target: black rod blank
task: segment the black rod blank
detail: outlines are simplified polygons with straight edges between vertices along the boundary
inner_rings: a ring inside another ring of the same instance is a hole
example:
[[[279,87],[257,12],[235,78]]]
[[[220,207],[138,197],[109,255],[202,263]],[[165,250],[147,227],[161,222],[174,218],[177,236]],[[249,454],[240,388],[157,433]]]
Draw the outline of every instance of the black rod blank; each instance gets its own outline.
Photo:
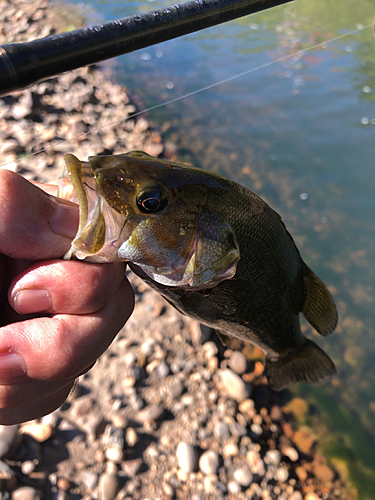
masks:
[[[190,33],[285,3],[292,0],[197,0],[190,2],[176,5],[142,15],[136,15],[95,26],[55,35],[25,43],[9,43],[0,47],[0,96],[22,89],[48,78],[80,67],[89,65]]]

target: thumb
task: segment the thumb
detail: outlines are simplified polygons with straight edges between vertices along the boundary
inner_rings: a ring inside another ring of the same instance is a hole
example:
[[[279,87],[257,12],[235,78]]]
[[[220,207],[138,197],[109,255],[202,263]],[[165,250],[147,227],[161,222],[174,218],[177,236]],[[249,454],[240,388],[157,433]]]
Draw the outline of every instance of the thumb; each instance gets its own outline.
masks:
[[[34,260],[41,260],[61,257],[70,248],[70,244],[76,233],[78,226],[78,206],[69,202],[51,196],[19,175],[7,170],[0,170],[0,252],[15,259]]]

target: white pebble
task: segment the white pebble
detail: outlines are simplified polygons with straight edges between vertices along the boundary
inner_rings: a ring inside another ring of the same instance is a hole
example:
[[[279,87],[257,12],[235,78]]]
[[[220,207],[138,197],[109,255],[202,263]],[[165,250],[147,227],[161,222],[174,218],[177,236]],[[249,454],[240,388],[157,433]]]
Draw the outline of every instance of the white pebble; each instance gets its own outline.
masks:
[[[261,436],[263,431],[261,425],[255,423],[251,425],[251,431],[257,436]]]
[[[216,344],[212,341],[208,341],[203,344],[201,349],[205,358],[208,359],[215,356],[218,352],[218,349]]]
[[[287,457],[293,462],[295,462],[298,460],[299,456],[298,451],[294,448],[290,446],[286,446],[288,447],[283,448],[282,453]]]
[[[264,460],[266,463],[274,465],[278,465],[280,463],[281,455],[280,451],[278,450],[268,450],[265,455]]]
[[[198,455],[195,446],[192,445],[185,442],[180,442],[177,447],[176,454],[179,466],[183,470],[188,473],[193,472],[197,470]]]
[[[289,473],[287,468],[285,467],[279,467],[276,472],[276,476],[278,480],[279,481],[283,483],[287,481],[289,476]]]
[[[228,492],[232,494],[239,494],[241,491],[241,487],[236,481],[232,480],[231,479],[228,483],[227,488],[228,488]]]
[[[216,474],[219,468],[220,460],[219,456],[217,452],[213,450],[206,450],[201,456],[199,460],[199,467],[202,473],[207,475],[212,474]]]
[[[302,494],[298,491],[294,491],[296,492],[293,492],[289,498],[289,500],[303,500]]]
[[[248,466],[244,465],[233,473],[233,477],[236,482],[240,485],[246,487],[250,485],[252,481],[253,477],[253,476]]]
[[[361,122],[362,125],[368,125],[370,122],[369,118],[367,117],[362,117]]]
[[[242,402],[250,396],[250,386],[238,375],[229,369],[219,371],[218,373],[223,387],[226,394],[234,399],[238,402]]]

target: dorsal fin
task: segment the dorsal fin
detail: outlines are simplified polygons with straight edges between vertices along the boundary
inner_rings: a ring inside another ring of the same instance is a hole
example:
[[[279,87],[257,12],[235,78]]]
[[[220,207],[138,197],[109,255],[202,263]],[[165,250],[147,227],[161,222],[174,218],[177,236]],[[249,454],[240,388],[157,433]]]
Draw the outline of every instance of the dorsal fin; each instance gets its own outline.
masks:
[[[334,301],[330,293],[323,282],[318,278],[308,266],[304,263],[303,268],[303,302],[301,311],[307,320],[321,335],[325,336],[331,333],[336,328],[338,316]]]

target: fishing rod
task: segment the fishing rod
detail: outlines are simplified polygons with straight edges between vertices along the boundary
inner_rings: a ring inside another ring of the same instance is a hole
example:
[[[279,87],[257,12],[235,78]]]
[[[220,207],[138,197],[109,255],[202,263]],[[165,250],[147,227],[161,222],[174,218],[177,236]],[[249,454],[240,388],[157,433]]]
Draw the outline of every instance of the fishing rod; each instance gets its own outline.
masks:
[[[133,16],[65,33],[54,35],[24,43],[10,43],[0,46],[0,97],[23,89],[46,79],[77,68],[90,65],[127,53],[194,32],[266,9],[292,1],[293,0],[197,0],[182,4],[178,4],[148,13]]]

